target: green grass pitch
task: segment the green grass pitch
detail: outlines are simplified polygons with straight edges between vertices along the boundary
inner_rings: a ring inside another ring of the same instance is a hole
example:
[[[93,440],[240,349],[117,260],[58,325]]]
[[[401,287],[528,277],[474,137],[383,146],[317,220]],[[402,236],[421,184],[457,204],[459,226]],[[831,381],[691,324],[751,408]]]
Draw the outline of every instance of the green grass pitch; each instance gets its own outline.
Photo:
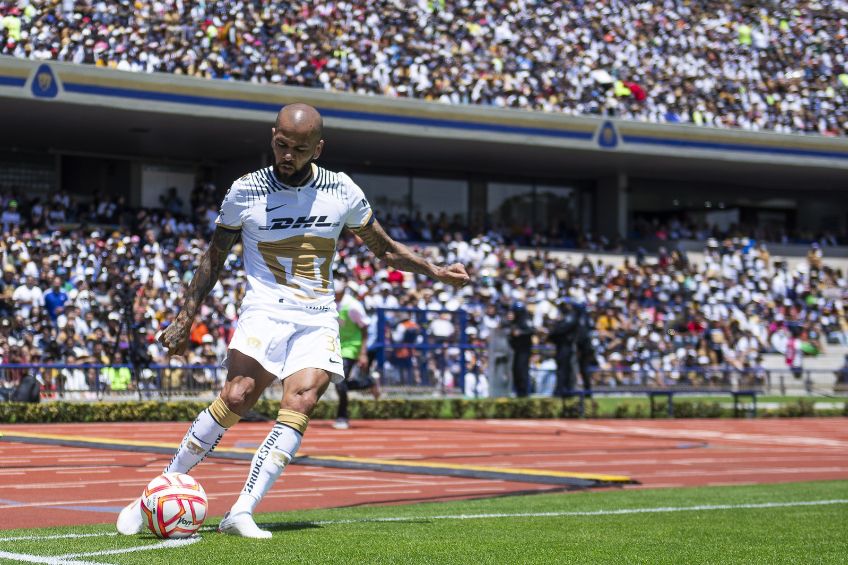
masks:
[[[59,564],[265,564],[379,564],[630,563],[764,563],[848,563],[848,480],[769,485],[641,490],[618,490],[502,497],[467,501],[400,506],[358,507],[259,515],[257,521],[275,532],[272,540],[249,540],[225,536],[205,528],[199,540],[175,547],[160,547],[161,541],[147,535],[125,537],[114,535],[111,525],[0,532],[0,563],[16,562],[13,554],[26,557],[28,562]],[[49,538],[69,534],[87,537]]]

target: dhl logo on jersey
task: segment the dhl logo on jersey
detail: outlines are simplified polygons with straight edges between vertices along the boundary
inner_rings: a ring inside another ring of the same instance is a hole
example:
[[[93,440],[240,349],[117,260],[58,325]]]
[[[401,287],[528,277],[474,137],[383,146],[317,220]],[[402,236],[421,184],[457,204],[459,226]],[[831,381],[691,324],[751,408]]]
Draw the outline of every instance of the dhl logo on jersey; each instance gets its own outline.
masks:
[[[340,222],[327,222],[327,216],[301,216],[296,218],[290,217],[284,217],[272,219],[270,224],[265,226],[261,226],[257,229],[266,231],[271,230],[299,229],[303,228],[320,227],[336,227],[340,225]]]

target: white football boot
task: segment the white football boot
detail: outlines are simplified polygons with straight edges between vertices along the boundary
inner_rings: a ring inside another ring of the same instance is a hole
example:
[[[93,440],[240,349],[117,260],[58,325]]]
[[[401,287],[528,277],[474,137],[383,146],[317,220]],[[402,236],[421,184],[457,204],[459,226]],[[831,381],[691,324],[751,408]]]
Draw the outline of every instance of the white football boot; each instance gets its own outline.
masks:
[[[123,508],[119,514],[116,524],[118,532],[124,535],[133,535],[142,532],[144,524],[143,514],[141,508],[141,498],[139,497]]]
[[[247,538],[260,539],[270,539],[272,535],[271,531],[263,530],[257,526],[251,514],[243,512],[233,515],[228,511],[218,526],[218,532]]]

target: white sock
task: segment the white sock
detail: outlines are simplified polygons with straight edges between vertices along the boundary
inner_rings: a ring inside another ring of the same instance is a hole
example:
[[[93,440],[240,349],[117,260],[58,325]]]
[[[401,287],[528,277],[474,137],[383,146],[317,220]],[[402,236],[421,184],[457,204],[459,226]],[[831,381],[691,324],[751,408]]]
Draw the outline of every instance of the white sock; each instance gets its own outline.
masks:
[[[228,428],[221,426],[212,416],[208,408],[200,413],[190,427],[173,458],[163,472],[167,473],[172,472],[187,473],[205,458],[217,445]]]
[[[297,452],[303,437],[301,433],[288,426],[277,422],[273,428],[254,455],[247,480],[239,497],[231,509],[233,515],[246,512],[251,514]]]

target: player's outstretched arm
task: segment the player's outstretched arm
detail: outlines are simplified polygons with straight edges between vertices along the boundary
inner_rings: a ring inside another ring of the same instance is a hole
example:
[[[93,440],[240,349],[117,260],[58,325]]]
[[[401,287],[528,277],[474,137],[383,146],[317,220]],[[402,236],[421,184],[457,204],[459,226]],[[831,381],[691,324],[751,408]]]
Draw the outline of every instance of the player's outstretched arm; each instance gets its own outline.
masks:
[[[368,225],[353,229],[354,233],[361,238],[371,251],[378,257],[385,260],[391,266],[397,269],[424,275],[455,287],[461,287],[467,284],[470,280],[464,266],[458,262],[447,266],[435,265],[411,250],[405,245],[395,241],[387,234],[378,221],[374,221]]]
[[[160,336],[159,340],[168,351],[169,355],[178,355],[184,352],[194,318],[200,306],[214,287],[217,282],[224,264],[233,246],[240,236],[240,230],[225,229],[219,226],[215,230],[208,248],[202,256],[195,273],[185,292],[182,307],[175,320]]]

